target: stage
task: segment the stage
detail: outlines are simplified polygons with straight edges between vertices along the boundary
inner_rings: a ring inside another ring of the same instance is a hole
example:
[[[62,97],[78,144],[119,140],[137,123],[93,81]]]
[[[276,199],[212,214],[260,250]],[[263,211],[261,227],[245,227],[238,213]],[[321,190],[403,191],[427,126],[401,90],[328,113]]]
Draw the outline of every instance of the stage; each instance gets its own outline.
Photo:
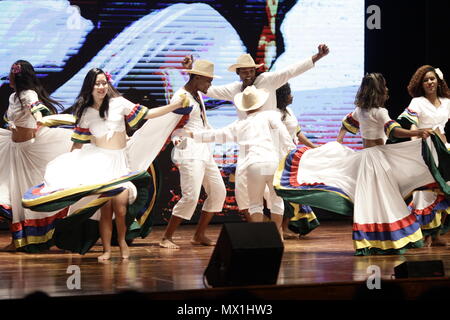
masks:
[[[394,284],[402,288],[405,299],[415,299],[428,289],[439,286],[450,287],[450,247],[438,247],[411,249],[404,255],[376,256],[355,257],[351,237],[351,219],[340,221],[323,221],[321,225],[309,235],[299,239],[284,240],[285,247],[276,286],[260,286],[205,289],[203,274],[208,264],[214,247],[192,246],[189,241],[194,231],[194,225],[181,225],[173,241],[181,245],[181,249],[175,250],[160,248],[158,244],[164,230],[164,226],[155,226],[147,238],[135,240],[131,247],[131,257],[128,262],[120,260],[118,247],[115,247],[111,261],[99,263],[97,257],[103,250],[99,241],[88,254],[83,256],[64,252],[54,247],[46,253],[34,254],[0,252],[0,300],[21,299],[34,292],[41,291],[52,297],[60,299],[108,299],[119,293],[132,290],[152,299],[168,300],[173,299],[253,298],[269,300],[314,299],[353,299],[360,288],[366,286],[367,278],[373,274],[369,266],[379,266],[383,285]],[[443,260],[446,278],[439,278],[393,280],[394,267],[405,261],[426,261],[429,260]],[[221,224],[211,224],[206,235],[216,240],[221,230]],[[5,246],[9,241],[9,231],[0,231],[0,245]],[[80,274],[79,282],[73,277]],[[450,242],[450,237],[447,235],[443,238]]]

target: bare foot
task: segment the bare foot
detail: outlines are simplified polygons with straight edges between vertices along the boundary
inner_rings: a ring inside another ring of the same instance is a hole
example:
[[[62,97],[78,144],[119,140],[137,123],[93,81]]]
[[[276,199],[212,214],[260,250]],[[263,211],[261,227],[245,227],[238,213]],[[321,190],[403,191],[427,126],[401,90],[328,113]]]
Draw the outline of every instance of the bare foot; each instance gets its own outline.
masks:
[[[286,239],[297,239],[298,237],[298,235],[289,231],[284,231],[283,234],[283,238]]]
[[[216,244],[217,243],[211,240],[205,236],[200,236],[202,237],[195,237],[190,241],[192,245],[196,245],[211,246],[215,246]]]
[[[125,241],[123,244],[119,245],[120,249],[120,251],[122,259],[128,259],[130,255],[129,250],[129,248]]]
[[[109,260],[111,257],[111,253],[112,252],[108,251],[106,252],[105,252],[100,256],[96,259],[98,259],[98,261],[102,261]]]
[[[431,247],[432,241],[432,237],[430,235],[426,235],[428,236],[425,236],[424,241],[424,247]]]
[[[16,250],[16,248],[14,242],[11,242],[11,243],[4,247],[0,249],[0,251],[9,252],[15,252]]]
[[[435,247],[436,246],[447,246],[447,242],[444,240],[440,238],[437,238],[432,240],[431,246]]]
[[[177,245],[170,239],[163,238],[159,244],[160,247],[171,249],[178,249],[181,248]]]

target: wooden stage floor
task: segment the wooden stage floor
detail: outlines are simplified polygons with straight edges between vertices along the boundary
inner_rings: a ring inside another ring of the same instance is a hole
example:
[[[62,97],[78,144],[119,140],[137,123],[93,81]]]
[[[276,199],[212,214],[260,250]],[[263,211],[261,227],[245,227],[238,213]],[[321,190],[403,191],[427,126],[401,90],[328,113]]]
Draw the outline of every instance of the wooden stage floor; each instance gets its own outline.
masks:
[[[101,254],[102,248],[100,242],[85,256],[63,252],[55,247],[47,253],[35,254],[0,252],[0,300],[22,298],[36,291],[42,291],[53,297],[72,296],[84,296],[112,294],[127,290],[168,293],[181,290],[204,289],[203,272],[207,266],[214,247],[192,246],[189,242],[194,230],[193,225],[182,225],[178,230],[175,241],[182,245],[180,250],[161,249],[158,244],[164,230],[164,226],[155,226],[148,238],[136,240],[131,247],[131,258],[125,262],[119,259],[118,247],[114,247],[113,257],[111,261],[99,264],[96,257]],[[286,240],[284,252],[278,279],[277,285],[302,285],[365,281],[369,275],[367,268],[372,265],[380,267],[382,279],[392,279],[394,266],[406,261],[443,260],[446,276],[450,276],[450,247],[423,248],[410,250],[405,255],[355,257],[351,237],[351,221],[325,221],[309,235],[301,239]],[[81,274],[81,289],[68,290],[67,281],[72,274],[66,272],[70,265],[79,266]],[[216,240],[222,227],[217,224],[209,227],[208,236]],[[0,246],[6,245],[9,240],[9,231],[0,231]],[[445,238],[450,243],[449,234]]]

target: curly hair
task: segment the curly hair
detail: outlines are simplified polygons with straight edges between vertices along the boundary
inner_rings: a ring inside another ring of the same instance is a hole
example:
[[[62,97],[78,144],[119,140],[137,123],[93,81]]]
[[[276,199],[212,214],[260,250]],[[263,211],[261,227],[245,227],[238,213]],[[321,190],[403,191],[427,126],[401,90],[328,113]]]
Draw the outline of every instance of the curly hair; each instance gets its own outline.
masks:
[[[287,115],[287,109],[286,109],[289,104],[289,100],[288,98],[291,93],[291,89],[289,83],[287,83],[280,87],[276,90],[276,95],[277,107],[282,113],[283,114],[282,119],[284,121]]]
[[[440,97],[450,98],[450,92],[448,87],[444,79],[440,79],[436,73],[435,68],[430,65],[424,65],[419,67],[414,74],[411,79],[407,87],[408,92],[412,98],[417,97],[426,96],[423,87],[423,80],[426,74],[430,71],[434,73],[437,80],[438,81],[437,96]]]
[[[355,98],[355,105],[363,109],[367,109],[384,107],[385,103],[388,98],[388,92],[386,86],[386,81],[381,73],[369,73],[364,76]]]

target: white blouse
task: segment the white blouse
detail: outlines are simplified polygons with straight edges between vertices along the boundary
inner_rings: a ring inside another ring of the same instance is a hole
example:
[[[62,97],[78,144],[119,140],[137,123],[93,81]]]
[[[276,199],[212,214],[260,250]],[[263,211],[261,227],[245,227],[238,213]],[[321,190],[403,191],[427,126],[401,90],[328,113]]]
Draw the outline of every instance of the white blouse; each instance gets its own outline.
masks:
[[[9,98],[9,106],[7,112],[7,117],[8,123],[11,128],[15,128],[17,126],[26,128],[37,129],[37,123],[34,117],[33,118],[32,110],[36,105],[40,104],[37,93],[32,90],[25,90],[21,92],[20,96],[21,102],[15,93],[11,94]]]
[[[125,121],[127,121],[131,127],[135,126],[140,121],[144,119],[148,111],[147,108],[138,104],[135,104],[120,96],[120,97],[111,98],[109,102],[109,109],[104,118],[100,117],[99,111],[91,107],[86,108],[78,124],[75,128],[72,137],[72,141],[79,143],[89,143],[91,135],[97,138],[100,138],[106,136],[107,139],[111,138],[115,132],[122,132],[126,130]]]
[[[372,108],[368,110],[363,109],[356,107],[354,111],[344,119],[344,122],[348,122],[349,117],[353,118],[354,122],[353,123],[354,126],[359,128],[362,138],[371,140],[378,139],[387,139],[393,127],[400,127],[397,123],[390,118],[387,108]]]
[[[439,129],[443,133],[446,124],[450,117],[450,99],[446,98],[439,98],[442,104],[438,107],[434,106],[426,97],[418,97],[412,99],[409,106],[405,112],[408,112],[411,118],[417,117],[417,121],[413,121],[415,125],[419,128],[424,128]]]

